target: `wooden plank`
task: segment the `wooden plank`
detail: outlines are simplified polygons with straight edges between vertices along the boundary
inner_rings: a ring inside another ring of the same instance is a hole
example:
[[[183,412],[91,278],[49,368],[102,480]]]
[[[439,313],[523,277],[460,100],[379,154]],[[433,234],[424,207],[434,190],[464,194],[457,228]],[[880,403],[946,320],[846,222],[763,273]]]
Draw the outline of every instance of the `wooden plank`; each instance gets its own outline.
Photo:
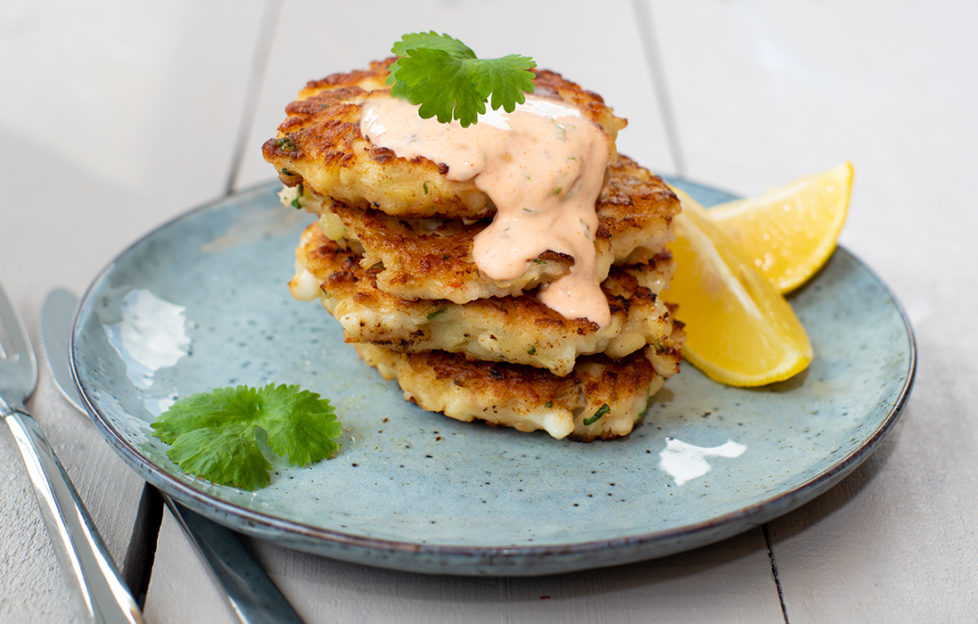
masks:
[[[417,623],[436,621],[495,622],[503,621],[594,622],[682,621],[687,622],[778,622],[782,620],[765,547],[759,531],[753,531],[717,545],[660,560],[607,569],[535,578],[489,578],[430,576],[365,567],[288,550],[268,542],[250,541],[252,549],[271,577],[303,619],[308,623],[344,621]],[[180,529],[167,512],[160,535],[160,543],[170,545],[159,549],[146,614],[150,621],[206,622],[218,624],[236,621],[199,558],[180,533]]]
[[[306,622],[351,621],[421,623],[434,621],[483,623],[520,621],[578,623],[591,622],[782,622],[765,546],[758,530],[684,554],[632,565],[560,575],[525,578],[490,578],[431,576],[369,568],[290,551],[269,543],[255,543],[254,551],[277,584]]]
[[[256,2],[199,5],[190,1],[149,6],[107,2],[100,7],[55,1],[42,3],[6,2],[0,10],[0,54],[9,61],[0,65],[0,82],[8,86],[0,103],[0,130],[4,207],[0,212],[0,279],[24,316],[37,345],[37,315],[47,290],[65,285],[80,294],[96,273],[137,236],[197,203],[220,194],[227,178],[261,6]],[[12,440],[4,427],[0,437],[0,532],[0,621],[72,621],[74,609]],[[116,561],[122,564],[133,530],[143,483],[114,454],[91,424],[62,403],[43,369],[40,386],[31,406],[91,512]]]
[[[766,549],[759,531],[753,531],[718,544],[682,555],[622,567],[535,578],[489,578],[430,576],[365,567],[289,550],[271,543],[250,540],[251,549],[304,621],[309,623],[342,621],[419,623],[435,621],[494,622],[504,621],[591,622],[683,621],[688,622],[780,622],[781,612],[773,586]],[[234,623],[235,619],[196,552],[187,542],[173,518],[166,511],[160,536],[161,547],[158,551],[146,613],[149,621],[205,622],[209,624]]]
[[[788,618],[793,622],[856,621],[971,621],[978,610],[975,523],[978,512],[978,486],[964,467],[978,462],[978,429],[970,417],[978,394],[970,381],[978,374],[973,284],[978,253],[971,239],[978,222],[971,197],[978,128],[973,108],[978,95],[972,67],[978,48],[968,29],[978,15],[974,4],[929,4],[728,2],[676,3],[654,0],[652,14],[677,115],[678,127],[690,176],[749,194],[850,158],[857,167],[853,203],[842,241],[880,274],[906,306],[916,330],[921,367],[909,406],[894,434],[865,466],[822,498],[770,525],[774,554],[783,586]]]
[[[171,622],[220,624],[225,623],[232,624],[238,621],[206,564],[173,516],[165,509],[160,531],[157,550],[148,594],[144,610],[144,614],[148,622]]]

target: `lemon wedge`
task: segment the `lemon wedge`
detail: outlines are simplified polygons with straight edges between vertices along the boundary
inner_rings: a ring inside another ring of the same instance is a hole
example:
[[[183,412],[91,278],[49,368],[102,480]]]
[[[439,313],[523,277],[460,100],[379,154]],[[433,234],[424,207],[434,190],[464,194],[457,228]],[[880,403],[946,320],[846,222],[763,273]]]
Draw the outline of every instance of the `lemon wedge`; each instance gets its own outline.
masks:
[[[673,189],[681,199],[682,211],[676,218],[676,238],[670,248],[676,261],[676,272],[662,298],[679,306],[676,316],[686,324],[686,343],[682,352],[685,358],[712,379],[732,386],[757,386],[785,380],[805,369],[812,359],[812,348],[806,332],[787,301],[754,266],[754,262],[713,221],[705,209],[680,189]]]
[[[833,252],[847,215],[853,176],[852,163],[846,162],[830,170],[801,178],[791,183],[769,191],[757,197],[733,201],[710,208],[709,214],[725,233],[750,255],[754,265],[781,293],[789,292],[807,281],[823,266]]]

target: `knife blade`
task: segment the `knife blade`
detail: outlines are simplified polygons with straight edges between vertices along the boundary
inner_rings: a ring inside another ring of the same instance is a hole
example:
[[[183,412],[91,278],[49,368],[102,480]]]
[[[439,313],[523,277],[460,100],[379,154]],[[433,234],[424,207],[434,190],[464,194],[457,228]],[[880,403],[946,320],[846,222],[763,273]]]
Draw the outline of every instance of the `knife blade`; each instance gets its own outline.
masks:
[[[69,366],[69,351],[74,312],[77,304],[77,299],[70,291],[60,288],[50,292],[43,302],[40,320],[42,350],[47,361],[56,385],[63,396],[77,411],[87,415],[79,392],[73,381]]]

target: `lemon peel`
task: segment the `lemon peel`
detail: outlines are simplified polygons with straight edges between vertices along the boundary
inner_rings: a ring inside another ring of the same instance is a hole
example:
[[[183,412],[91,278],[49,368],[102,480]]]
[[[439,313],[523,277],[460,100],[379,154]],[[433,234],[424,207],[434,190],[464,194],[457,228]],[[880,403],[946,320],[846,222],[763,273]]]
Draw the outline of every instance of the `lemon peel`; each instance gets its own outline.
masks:
[[[754,266],[782,293],[790,292],[808,281],[825,263],[836,248],[837,240],[847,217],[853,177],[852,163],[845,162],[829,170],[800,178],[790,183],[768,191],[759,196],[724,203],[710,209],[709,214],[713,221],[750,256]]]
[[[685,358],[712,379],[733,386],[759,386],[787,379],[806,369],[813,357],[812,347],[804,328],[787,301],[755,267],[753,260],[715,224],[706,210],[681,189],[674,189],[682,204],[682,211],[676,218],[676,239],[669,247],[676,261],[676,271],[667,290],[662,295],[665,300],[678,304],[677,318],[686,324],[686,343],[682,351]]]

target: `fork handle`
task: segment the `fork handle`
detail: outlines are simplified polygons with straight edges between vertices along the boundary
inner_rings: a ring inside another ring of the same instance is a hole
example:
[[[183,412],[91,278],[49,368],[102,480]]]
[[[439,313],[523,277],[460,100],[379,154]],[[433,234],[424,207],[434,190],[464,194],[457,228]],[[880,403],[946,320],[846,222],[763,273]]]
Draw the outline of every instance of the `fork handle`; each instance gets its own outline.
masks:
[[[72,572],[90,618],[96,622],[142,623],[143,619],[140,609],[122,578],[75,488],[35,419],[23,409],[15,408],[4,417],[22,454],[40,507],[63,568]]]

